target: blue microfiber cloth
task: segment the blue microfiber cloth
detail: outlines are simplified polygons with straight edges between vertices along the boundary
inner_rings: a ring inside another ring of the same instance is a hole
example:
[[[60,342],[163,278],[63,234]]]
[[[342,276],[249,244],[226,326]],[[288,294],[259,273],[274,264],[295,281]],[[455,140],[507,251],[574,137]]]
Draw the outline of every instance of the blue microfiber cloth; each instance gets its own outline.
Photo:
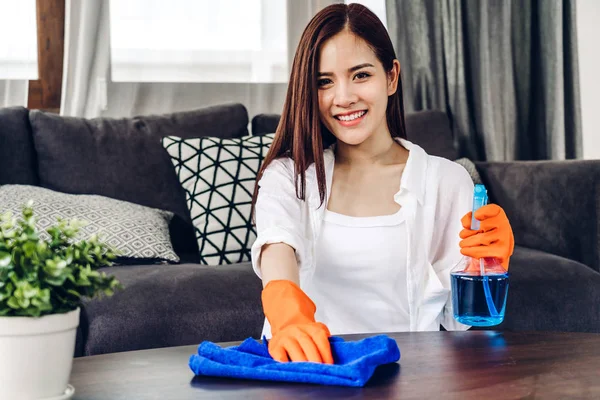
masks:
[[[222,348],[214,343],[205,341],[199,345],[197,354],[191,356],[189,360],[189,366],[196,375],[212,376],[271,381],[279,381],[362,387],[370,378],[377,367],[384,364],[397,362],[400,358],[400,352],[395,340],[385,335],[379,335],[353,342],[337,337],[331,337],[330,342],[335,364],[331,365],[311,362],[280,362],[273,360],[268,351],[268,343],[264,338],[262,343],[249,337],[240,345],[227,348]]]

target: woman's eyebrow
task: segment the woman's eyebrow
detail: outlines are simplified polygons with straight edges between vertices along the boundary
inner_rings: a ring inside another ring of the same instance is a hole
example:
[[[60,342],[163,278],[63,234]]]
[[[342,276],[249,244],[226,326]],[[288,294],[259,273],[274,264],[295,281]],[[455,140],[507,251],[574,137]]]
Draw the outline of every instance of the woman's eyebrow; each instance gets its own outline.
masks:
[[[364,63],[352,67],[348,69],[349,74],[350,73],[363,68],[368,67],[374,67],[374,65],[369,63]],[[319,77],[324,76],[331,76],[334,74],[330,72],[319,72],[318,75]]]

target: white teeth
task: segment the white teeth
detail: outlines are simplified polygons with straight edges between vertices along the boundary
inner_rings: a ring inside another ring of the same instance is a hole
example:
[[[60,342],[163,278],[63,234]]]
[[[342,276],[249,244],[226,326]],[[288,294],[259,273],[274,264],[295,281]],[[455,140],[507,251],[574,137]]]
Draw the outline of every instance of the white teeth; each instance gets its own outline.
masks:
[[[340,120],[345,121],[351,121],[358,118],[362,117],[366,112],[367,111],[359,111],[359,112],[352,114],[344,116],[340,116],[336,117]]]

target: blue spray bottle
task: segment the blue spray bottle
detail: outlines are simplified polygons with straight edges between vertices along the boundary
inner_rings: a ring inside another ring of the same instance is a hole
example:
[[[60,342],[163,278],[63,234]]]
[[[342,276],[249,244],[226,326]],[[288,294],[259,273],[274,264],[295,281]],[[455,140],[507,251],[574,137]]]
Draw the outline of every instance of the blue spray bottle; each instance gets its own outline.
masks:
[[[500,324],[504,318],[509,282],[509,276],[507,272],[496,258],[488,258],[474,259],[470,257],[463,257],[463,261],[451,271],[452,295],[454,318],[461,323],[473,326],[492,326]],[[474,189],[471,229],[478,230],[480,221],[474,218],[475,211],[489,202],[485,185],[477,184]]]

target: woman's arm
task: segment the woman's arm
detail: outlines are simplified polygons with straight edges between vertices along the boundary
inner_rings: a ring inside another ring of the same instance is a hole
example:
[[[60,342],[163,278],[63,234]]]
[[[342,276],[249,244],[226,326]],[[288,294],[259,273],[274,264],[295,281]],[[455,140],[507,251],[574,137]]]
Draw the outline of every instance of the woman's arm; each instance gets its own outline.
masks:
[[[306,259],[309,252],[307,225],[308,214],[306,204],[296,197],[293,174],[293,161],[279,159],[274,161],[265,171],[259,183],[259,190],[255,206],[255,217],[257,237],[252,246],[251,253],[252,264],[256,274],[263,280],[263,288],[271,280],[289,280],[297,284],[299,283],[299,272],[301,268],[309,267]]]
[[[261,254],[259,262],[262,277],[263,287],[269,282],[273,280],[288,280],[293,282],[299,286],[299,270],[294,248],[284,243],[273,243],[271,244],[265,244],[262,248]]]
[[[299,282],[300,269],[310,267],[308,258],[310,244],[307,239],[310,235],[307,228],[309,218],[306,204],[296,197],[293,175],[294,168],[291,160],[275,160],[265,171],[259,183],[259,191],[255,207],[256,215],[257,238],[251,249],[253,268],[263,282],[262,300],[264,313],[271,327],[272,338],[268,343],[269,352],[274,359],[280,361],[305,361],[320,362],[332,364],[333,359],[328,338],[331,334],[326,326],[315,321],[316,306],[300,287]]]

